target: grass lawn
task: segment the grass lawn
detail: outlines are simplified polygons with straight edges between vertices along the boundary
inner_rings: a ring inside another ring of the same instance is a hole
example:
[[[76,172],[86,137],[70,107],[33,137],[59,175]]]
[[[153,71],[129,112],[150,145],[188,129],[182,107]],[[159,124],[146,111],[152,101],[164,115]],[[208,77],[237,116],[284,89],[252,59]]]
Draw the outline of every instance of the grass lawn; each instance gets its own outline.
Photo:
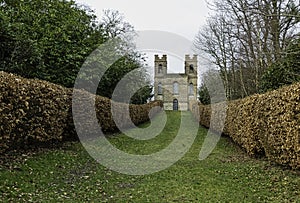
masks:
[[[110,170],[104,167],[91,158],[80,143],[66,143],[62,147],[35,153],[23,153],[9,163],[5,162],[0,167],[0,202],[6,202],[137,202],[300,202],[299,188],[300,178],[299,171],[292,171],[272,164],[265,160],[250,158],[227,138],[223,136],[217,146],[209,157],[201,162],[198,158],[200,149],[207,132],[205,128],[200,128],[194,144],[185,156],[175,164],[163,171],[148,175],[135,176],[121,174]],[[167,124],[163,132],[155,138],[147,141],[137,141],[123,135],[109,136],[109,141],[121,149],[131,153],[148,154],[164,148],[173,140],[180,124],[180,112],[167,112],[168,119]],[[187,116],[192,116],[186,112]]]

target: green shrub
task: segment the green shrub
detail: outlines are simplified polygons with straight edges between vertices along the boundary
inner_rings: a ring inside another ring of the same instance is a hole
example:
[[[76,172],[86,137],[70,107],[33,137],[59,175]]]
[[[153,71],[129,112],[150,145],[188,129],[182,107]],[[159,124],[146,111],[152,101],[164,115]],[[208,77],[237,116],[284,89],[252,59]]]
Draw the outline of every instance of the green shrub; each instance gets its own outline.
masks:
[[[286,52],[280,60],[270,66],[266,72],[263,75],[260,82],[260,92],[266,92],[268,91],[277,89],[285,85],[294,84],[292,83],[299,82],[300,80],[300,67],[299,69],[300,63],[300,39],[299,39],[292,41],[288,47]]]
[[[209,92],[205,84],[203,82],[200,87],[198,92],[199,94],[199,99],[202,104],[207,105],[211,103],[211,101],[210,97]]]

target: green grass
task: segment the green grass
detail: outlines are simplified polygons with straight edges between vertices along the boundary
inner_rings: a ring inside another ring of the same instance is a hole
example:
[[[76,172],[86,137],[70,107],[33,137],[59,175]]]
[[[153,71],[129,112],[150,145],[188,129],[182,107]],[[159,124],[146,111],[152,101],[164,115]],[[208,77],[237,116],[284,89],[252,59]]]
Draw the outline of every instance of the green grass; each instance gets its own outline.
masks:
[[[115,202],[295,202],[299,201],[299,173],[272,164],[267,161],[250,158],[227,138],[222,137],[217,146],[209,157],[201,162],[198,158],[200,149],[207,132],[205,128],[200,128],[194,144],[181,160],[165,170],[149,175],[136,176],[120,174],[105,168],[91,158],[80,143],[68,143],[58,149],[48,150],[32,155],[25,154],[17,159],[0,167],[0,202]],[[155,138],[145,141],[137,141],[122,135],[108,136],[110,141],[119,148],[130,153],[143,154],[150,154],[167,146],[173,139],[177,132],[180,121],[180,112],[167,112],[168,122],[163,132]],[[149,125],[145,124],[140,127]]]

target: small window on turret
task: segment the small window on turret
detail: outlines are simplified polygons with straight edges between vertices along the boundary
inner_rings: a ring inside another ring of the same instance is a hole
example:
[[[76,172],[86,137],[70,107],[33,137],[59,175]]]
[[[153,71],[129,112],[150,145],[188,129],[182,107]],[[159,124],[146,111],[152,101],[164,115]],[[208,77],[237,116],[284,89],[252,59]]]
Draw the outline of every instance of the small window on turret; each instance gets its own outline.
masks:
[[[158,73],[162,73],[162,64],[159,64],[158,69]]]
[[[178,95],[179,93],[179,86],[178,82],[174,82],[173,85],[173,93],[174,95]]]
[[[193,73],[194,72],[194,68],[193,64],[190,64],[189,69],[189,73]]]
[[[189,95],[194,95],[194,87],[193,83],[190,83],[189,86]]]
[[[160,82],[158,85],[158,95],[162,95],[162,84]]]

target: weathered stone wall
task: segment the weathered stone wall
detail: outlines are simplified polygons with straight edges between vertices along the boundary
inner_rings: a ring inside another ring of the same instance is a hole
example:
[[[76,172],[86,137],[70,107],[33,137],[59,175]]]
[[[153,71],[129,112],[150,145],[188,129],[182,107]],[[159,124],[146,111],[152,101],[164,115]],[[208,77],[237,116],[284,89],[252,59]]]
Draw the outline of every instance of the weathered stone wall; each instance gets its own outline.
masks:
[[[182,76],[178,74],[173,74],[171,75],[167,75],[166,77],[162,78],[157,78],[157,83],[161,82],[163,86],[163,93],[164,109],[167,110],[173,110],[173,99],[177,99],[179,103],[179,110],[187,110],[187,102],[188,104],[187,91],[188,86],[187,83],[187,76]],[[177,82],[179,86],[178,85],[179,94],[174,94],[173,87],[175,82]]]

